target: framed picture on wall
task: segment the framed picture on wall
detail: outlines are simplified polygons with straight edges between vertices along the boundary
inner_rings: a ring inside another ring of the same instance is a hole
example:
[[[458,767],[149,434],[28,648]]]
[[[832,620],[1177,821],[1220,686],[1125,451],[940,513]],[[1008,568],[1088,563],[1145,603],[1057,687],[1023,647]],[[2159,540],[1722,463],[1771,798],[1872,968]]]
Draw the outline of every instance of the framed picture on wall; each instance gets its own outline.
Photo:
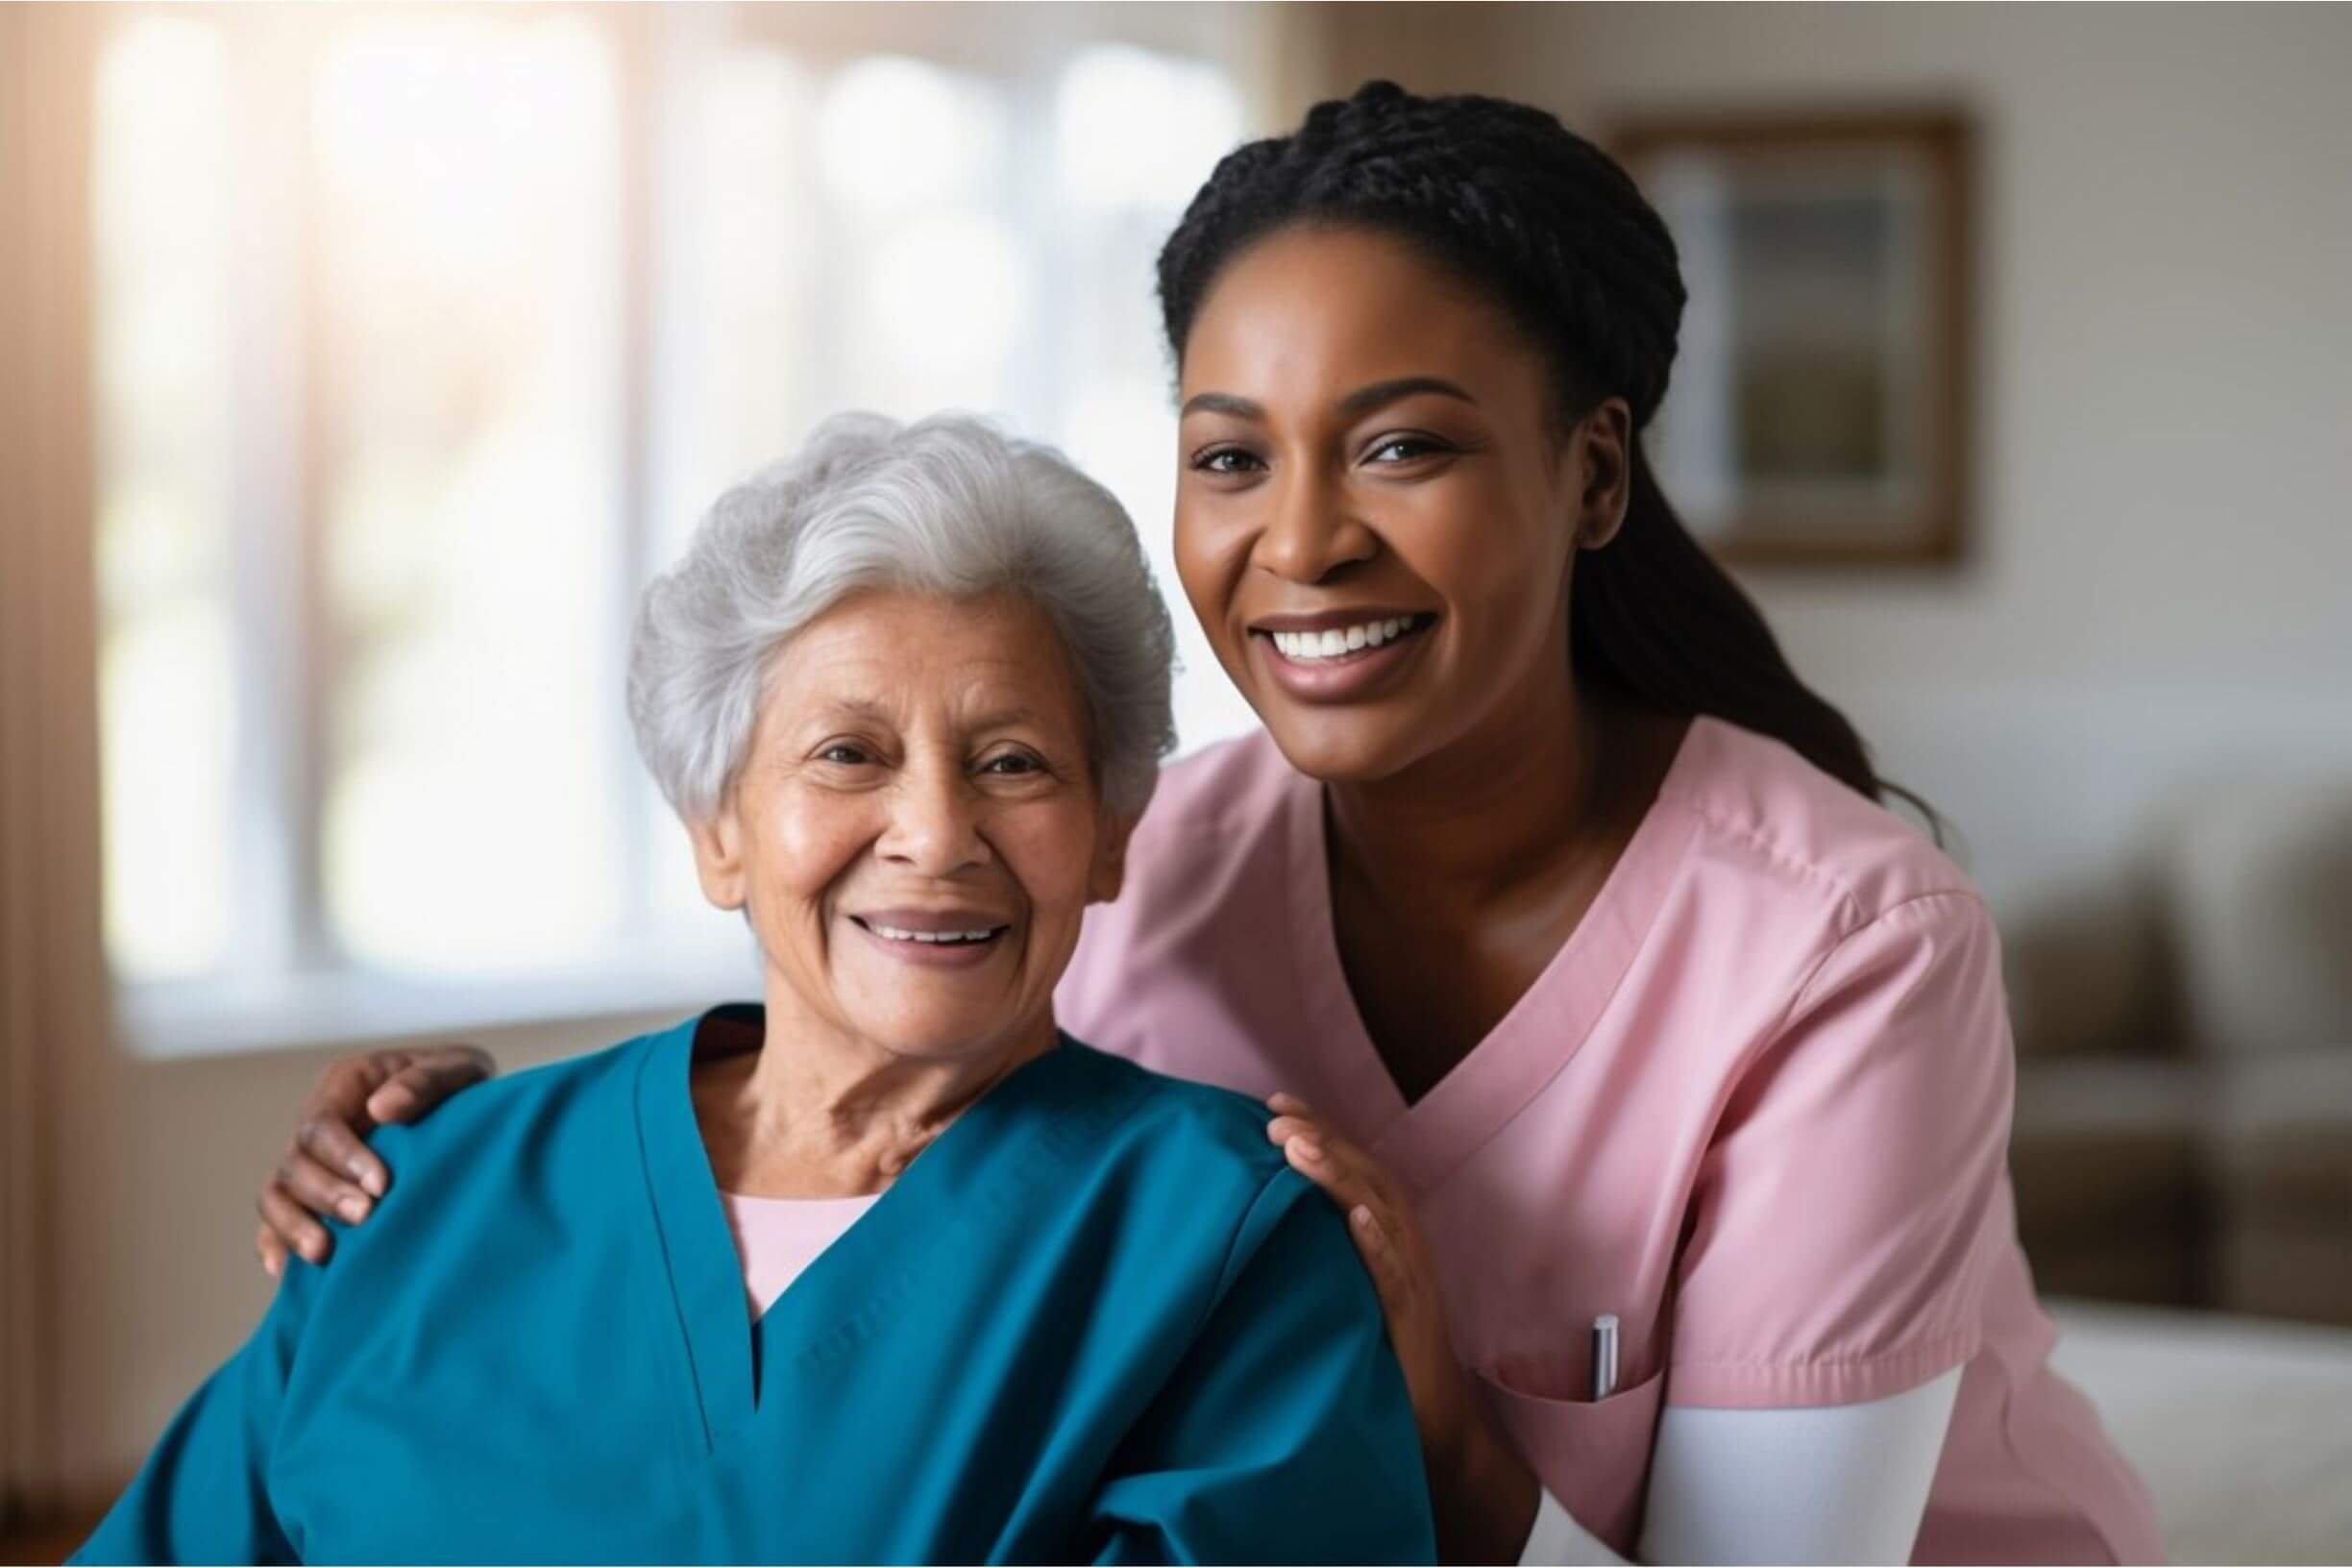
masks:
[[[1952,562],[1964,552],[1969,407],[1971,135],[1960,113],[1929,110],[1825,117],[1763,114],[1627,119],[1608,140],[1674,233],[1689,295],[1670,394],[1649,430],[1649,451],[1663,488],[1696,534],[1724,559],[1832,565]]]

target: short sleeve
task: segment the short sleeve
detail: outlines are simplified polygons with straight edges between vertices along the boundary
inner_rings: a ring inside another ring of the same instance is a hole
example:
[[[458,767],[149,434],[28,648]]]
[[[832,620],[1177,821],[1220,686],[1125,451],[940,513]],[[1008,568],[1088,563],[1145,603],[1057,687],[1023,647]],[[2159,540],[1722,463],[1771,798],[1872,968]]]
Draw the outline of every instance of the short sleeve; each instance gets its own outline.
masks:
[[[2014,1087],[2013,1052],[1996,933],[1979,897],[1960,891],[1901,901],[1843,938],[1817,965],[1779,1029],[1735,1080],[1698,1173],[1677,1275],[1668,1403],[1730,1408],[1844,1405],[1902,1393],[1966,1361],[1980,1346],[1983,1290],[2012,1224],[2004,1172]]]

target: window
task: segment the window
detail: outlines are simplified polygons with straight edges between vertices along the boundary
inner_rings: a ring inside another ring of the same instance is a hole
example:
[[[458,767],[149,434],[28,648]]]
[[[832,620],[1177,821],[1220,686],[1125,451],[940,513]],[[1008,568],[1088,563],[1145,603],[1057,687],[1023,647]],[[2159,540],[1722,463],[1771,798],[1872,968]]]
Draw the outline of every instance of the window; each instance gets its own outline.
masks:
[[[681,831],[636,763],[621,700],[628,611],[640,584],[678,551],[703,503],[838,407],[986,409],[1060,445],[1129,503],[1167,585],[1174,438],[1149,263],[1198,181],[1246,128],[1237,75],[1217,61],[1106,37],[1097,8],[1072,8],[1072,36],[989,52],[845,37],[796,37],[795,11],[124,12],[111,30],[97,88],[102,663],[109,946],[133,1041],[157,1053],[244,1048],[685,1004],[757,988],[744,926],[701,902]],[[1186,665],[1178,716],[1188,745],[1240,729],[1249,719],[1179,604]]]

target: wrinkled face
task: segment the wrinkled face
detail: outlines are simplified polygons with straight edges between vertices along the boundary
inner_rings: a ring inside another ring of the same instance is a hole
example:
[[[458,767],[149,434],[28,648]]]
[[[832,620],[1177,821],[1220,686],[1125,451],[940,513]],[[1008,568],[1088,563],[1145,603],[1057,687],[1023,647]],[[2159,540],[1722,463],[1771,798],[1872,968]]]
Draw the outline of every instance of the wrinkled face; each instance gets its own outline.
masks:
[[[1568,584],[1577,547],[1605,542],[1623,516],[1624,404],[1611,399],[1564,430],[1541,355],[1505,313],[1396,240],[1359,232],[1304,229],[1279,233],[1231,261],[1198,310],[1184,351],[1175,556],[1188,597],[1226,669],[1294,766],[1326,781],[1391,776],[1482,728],[1504,729],[1557,701],[1568,683]]]
[[[1083,699],[1061,638],[1034,603],[1011,597],[954,601],[909,594],[870,593],[849,598],[800,631],[772,659],[751,749],[717,816],[691,828],[704,892],[721,908],[747,908],[766,958],[771,1032],[818,1030],[917,1059],[983,1058],[1040,1043],[1051,1028],[1051,992],[1074,948],[1086,904],[1116,894],[1126,831],[1103,814],[1092,776]]]

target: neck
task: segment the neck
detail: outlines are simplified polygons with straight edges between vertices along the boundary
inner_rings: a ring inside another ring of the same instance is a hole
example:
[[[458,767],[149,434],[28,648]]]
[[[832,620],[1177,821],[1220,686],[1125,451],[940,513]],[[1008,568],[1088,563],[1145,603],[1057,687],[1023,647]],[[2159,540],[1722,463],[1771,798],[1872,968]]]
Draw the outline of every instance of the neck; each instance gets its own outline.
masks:
[[[1518,888],[1546,880],[1608,843],[1612,830],[1603,707],[1575,685],[1563,649],[1556,666],[1560,677],[1488,715],[1473,732],[1387,778],[1329,785],[1331,850],[1335,868],[1384,901],[1395,898],[1443,907],[1484,904]]]
[[[886,1187],[966,1109],[1012,1072],[1051,1049],[1057,1037],[1050,1013],[994,1048],[942,1058],[914,1057],[825,1027],[806,1016],[786,988],[770,977],[765,1036],[757,1052],[714,1064],[698,1077],[697,1110],[716,1176],[725,1189],[770,1196],[833,1196],[874,1192]]]

